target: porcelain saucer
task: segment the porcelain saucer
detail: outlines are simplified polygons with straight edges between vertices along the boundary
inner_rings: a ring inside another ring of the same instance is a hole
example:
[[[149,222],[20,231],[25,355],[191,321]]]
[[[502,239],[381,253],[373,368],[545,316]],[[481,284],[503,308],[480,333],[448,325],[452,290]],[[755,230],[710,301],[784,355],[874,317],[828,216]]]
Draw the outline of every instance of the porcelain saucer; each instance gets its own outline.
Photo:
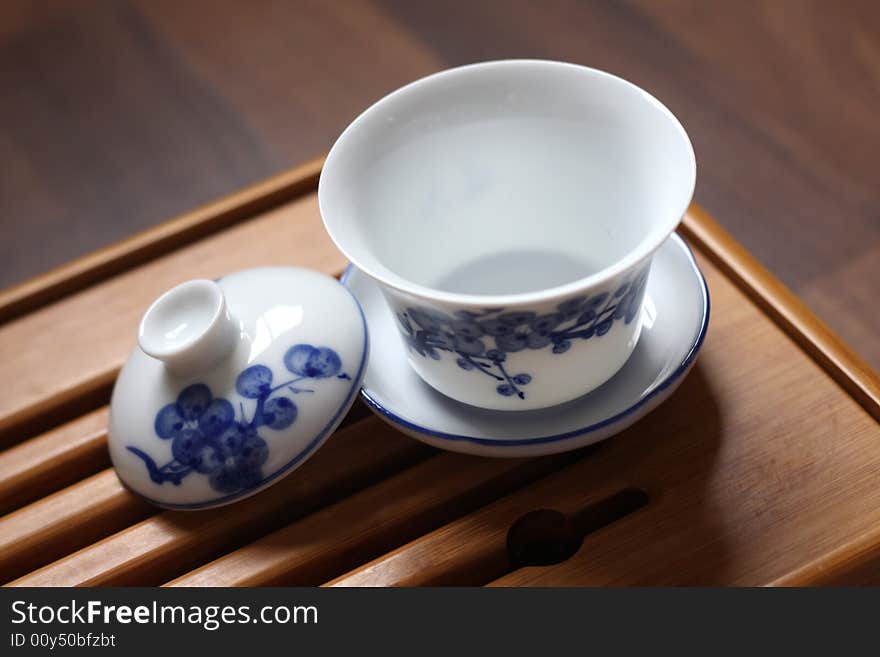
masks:
[[[641,318],[643,326],[638,344],[624,367],[604,385],[583,397],[561,405],[534,411],[491,411],[463,404],[444,396],[423,382],[408,364],[406,348],[377,284],[356,269],[350,266],[341,279],[360,302],[368,324],[371,340],[369,360],[360,395],[374,412],[403,433],[438,448],[484,456],[511,457],[543,455],[577,449],[609,437],[629,427],[671,396],[692,366],[706,334],[709,318],[709,297],[707,285],[687,244],[674,233],[655,254]]]

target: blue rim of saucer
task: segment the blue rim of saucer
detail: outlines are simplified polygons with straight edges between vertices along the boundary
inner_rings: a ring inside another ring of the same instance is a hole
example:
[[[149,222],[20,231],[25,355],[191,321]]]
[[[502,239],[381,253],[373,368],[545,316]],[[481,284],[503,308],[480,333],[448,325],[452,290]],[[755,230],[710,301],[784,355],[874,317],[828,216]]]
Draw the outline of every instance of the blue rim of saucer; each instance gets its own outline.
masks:
[[[582,428],[563,433],[533,438],[517,439],[494,439],[440,432],[414,423],[401,417],[384,407],[368,393],[365,387],[361,386],[360,395],[368,406],[395,424],[432,437],[455,442],[468,442],[484,446],[507,447],[526,446],[556,442],[583,436],[614,424],[634,413],[674,383],[687,372],[694,361],[703,343],[708,327],[710,311],[710,298],[707,283],[695,260],[692,250],[678,233],[673,233],[669,238],[675,240],[687,257],[693,271],[700,283],[704,310],[698,334],[688,353],[676,369],[651,391],[631,406],[608,418]],[[355,267],[350,263],[340,278],[340,282],[345,284]]]

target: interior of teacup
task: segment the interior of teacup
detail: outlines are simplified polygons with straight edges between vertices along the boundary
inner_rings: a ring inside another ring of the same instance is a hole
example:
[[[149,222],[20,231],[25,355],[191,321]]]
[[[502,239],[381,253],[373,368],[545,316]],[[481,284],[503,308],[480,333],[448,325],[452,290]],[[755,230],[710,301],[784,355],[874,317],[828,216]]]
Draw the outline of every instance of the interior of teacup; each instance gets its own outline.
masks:
[[[321,175],[319,198],[325,225],[338,246],[359,269],[396,288],[451,300],[476,295],[532,295],[584,284],[620,272],[653,252],[675,228],[693,195],[695,167],[693,149],[681,124],[659,101],[637,87],[610,74],[571,64],[531,60],[511,60],[460,67],[419,80],[385,97],[355,120],[334,145]]]

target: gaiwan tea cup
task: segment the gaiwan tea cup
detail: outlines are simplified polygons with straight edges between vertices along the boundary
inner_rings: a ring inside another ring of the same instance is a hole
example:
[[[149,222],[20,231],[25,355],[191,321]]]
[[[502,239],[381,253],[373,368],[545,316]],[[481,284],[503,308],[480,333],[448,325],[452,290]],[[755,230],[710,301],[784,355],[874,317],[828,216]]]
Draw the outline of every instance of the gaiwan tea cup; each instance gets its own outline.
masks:
[[[330,236],[355,267],[378,283],[398,324],[412,367],[429,386],[458,401],[489,409],[530,410],[570,401],[600,386],[621,368],[635,348],[641,329],[641,309],[653,255],[675,229],[693,196],[696,171],[693,149],[683,126],[663,104],[637,86],[607,73],[577,65],[549,61],[513,60],[474,64],[431,75],[395,91],[366,110],[341,135],[326,160],[319,184],[320,211]]]

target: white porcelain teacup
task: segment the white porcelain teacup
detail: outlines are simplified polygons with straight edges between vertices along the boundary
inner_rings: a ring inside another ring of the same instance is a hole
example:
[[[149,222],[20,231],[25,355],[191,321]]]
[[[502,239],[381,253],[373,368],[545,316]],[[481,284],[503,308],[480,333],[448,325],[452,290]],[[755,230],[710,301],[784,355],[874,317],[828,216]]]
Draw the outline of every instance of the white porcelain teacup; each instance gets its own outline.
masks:
[[[378,282],[408,344],[410,364],[424,381],[455,400],[490,409],[531,410],[570,401],[600,386],[623,366],[639,339],[643,297],[653,254],[677,226],[691,199],[695,183],[695,157],[686,132],[669,110],[647,92],[613,75],[577,65],[549,61],[511,60],[470,65],[431,75],[395,91],[366,110],[341,135],[328,156],[320,181],[318,203],[328,232],[353,265]]]

